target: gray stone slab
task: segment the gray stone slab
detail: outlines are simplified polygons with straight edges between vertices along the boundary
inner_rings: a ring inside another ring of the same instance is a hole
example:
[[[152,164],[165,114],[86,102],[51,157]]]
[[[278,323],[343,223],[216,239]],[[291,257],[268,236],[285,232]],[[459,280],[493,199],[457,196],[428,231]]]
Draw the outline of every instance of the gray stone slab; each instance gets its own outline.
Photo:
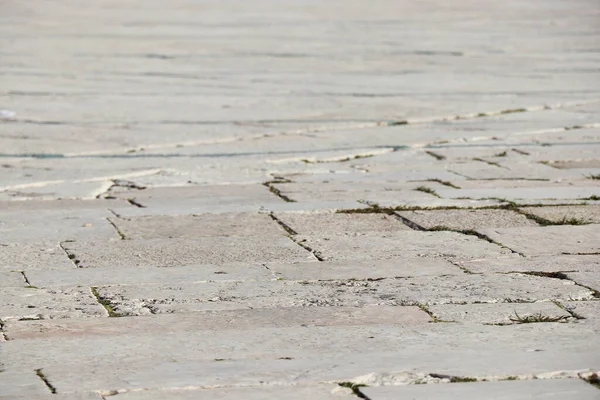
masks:
[[[174,284],[216,281],[250,281],[257,280],[268,281],[276,278],[274,272],[258,264],[236,263],[238,264],[197,265],[178,266],[174,268],[148,267],[137,267],[134,272],[128,268],[100,267],[94,268],[75,268],[66,270],[46,269],[32,269],[25,272],[30,283],[39,287],[46,287],[76,285],[96,286],[109,285],[116,285],[155,284],[167,282]],[[23,279],[20,273],[16,273],[20,279],[20,286],[23,286]]]
[[[210,185],[202,186],[198,185],[175,188],[150,188],[143,190],[112,190],[109,195],[124,199],[130,199],[146,207],[137,210],[123,209],[115,209],[118,213],[129,216],[142,215],[154,215],[158,212],[164,214],[185,214],[215,212],[258,212],[262,207],[283,202],[280,198],[269,192],[268,188],[259,184],[253,185]]]
[[[597,369],[597,345],[588,339],[595,331],[583,324],[531,324],[506,327],[465,325],[460,335],[456,335],[456,324],[426,324],[415,326],[334,326],[220,331],[218,335],[206,335],[207,331],[195,331],[192,325],[183,332],[177,324],[161,324],[162,316],[158,316],[154,327],[143,332],[112,329],[103,332],[88,330],[76,335],[66,332],[64,337],[40,336],[24,340],[11,340],[3,344],[4,362],[22,368],[41,366],[60,392],[91,390],[129,390],[147,388],[182,388],[188,386],[229,386],[265,384],[294,384],[336,381],[351,381],[371,373],[380,374],[403,371],[444,374],[456,376],[495,377],[521,376],[538,377],[562,375],[571,376],[582,370]],[[165,337],[169,337],[170,349],[165,351]],[[123,320],[123,328],[128,320],[111,318],[103,321]],[[152,368],[146,368],[149,359],[153,360]],[[174,322],[185,323],[185,319],[179,318]],[[201,323],[195,316],[188,319]],[[465,353],[478,355],[466,358]],[[398,346],[398,340],[402,340],[404,346]]]
[[[460,230],[472,230],[485,227],[494,228],[498,228],[528,226],[537,226],[537,224],[524,216],[513,211],[507,210],[498,210],[492,209],[490,210],[427,210],[407,211],[397,212],[397,214],[426,229],[441,227]]]
[[[428,310],[434,314],[438,319],[446,321],[453,321],[461,323],[496,324],[504,324],[519,323],[519,320],[525,319],[529,316],[537,316],[555,318],[565,317],[558,321],[549,321],[552,322],[566,322],[570,320],[574,320],[570,314],[551,302],[538,302],[534,303],[515,303],[511,304],[505,303],[498,304],[434,305],[428,307]]]
[[[463,271],[447,261],[442,259],[428,258],[401,259],[362,261],[335,261],[304,263],[278,264],[267,264],[268,268],[279,278],[287,280],[335,280],[358,279],[373,279],[403,277],[454,275],[462,275]]]
[[[6,370],[3,369],[0,373],[0,399],[4,400],[15,399],[23,399],[31,397],[42,396],[40,397],[51,395],[50,391],[36,374],[34,370],[14,370],[10,369]],[[7,367],[0,364],[0,367]]]
[[[593,292],[570,281],[525,275],[477,275],[466,274],[462,275],[427,276],[373,281],[340,280],[328,281],[299,281],[277,280],[269,282],[222,282],[187,284],[157,284],[122,286],[117,285],[97,288],[99,294],[110,302],[115,311],[124,315],[143,315],[167,313],[181,313],[216,310],[280,307],[349,306],[384,305],[443,304],[525,302],[556,300],[589,300],[594,298]]]
[[[332,235],[322,236],[311,236],[299,235],[298,239],[304,245],[309,247],[320,257],[328,261],[357,260],[372,260],[420,257],[473,258],[509,256],[511,251],[473,236],[452,232],[432,232],[400,231],[398,232],[389,232],[359,236]]]
[[[474,273],[499,272],[499,273],[518,272],[571,272],[575,271],[592,272],[600,271],[600,256],[596,255],[574,256],[576,255],[556,255],[552,256],[531,257],[509,258],[485,259],[459,261],[454,261],[459,265]]]
[[[575,206],[553,207],[526,207],[520,209],[523,211],[537,216],[554,222],[558,222],[571,219],[575,219],[587,223],[600,223],[600,205],[588,205],[584,206]]]
[[[25,279],[21,273],[17,271],[4,271],[0,270],[0,287],[22,287],[26,285]]]
[[[460,198],[465,197],[474,199],[495,198],[500,198],[522,203],[526,201],[529,204],[536,204],[539,200],[552,199],[558,199],[577,200],[588,199],[592,196],[598,196],[600,190],[597,186],[591,185],[587,187],[571,187],[566,185],[563,187],[537,187],[531,184],[531,187],[512,188],[458,189],[460,190],[440,189],[437,193],[444,198]]]
[[[383,214],[338,213],[275,213],[276,217],[298,234],[307,235],[320,235],[335,234],[360,235],[369,232],[391,232],[412,230],[408,226],[404,224],[397,218],[391,215]]]
[[[531,227],[488,229],[478,229],[478,231],[488,236],[493,240],[506,246],[527,256],[557,255],[564,254],[593,254],[600,253],[600,225],[590,225],[578,226],[563,225],[559,226]]]
[[[262,237],[277,236],[285,236],[286,232],[266,214],[250,213],[223,213],[221,214],[205,214],[174,216],[155,216],[124,218],[112,218],[111,220],[127,239],[156,239],[179,238],[193,238],[209,236],[258,236]]]
[[[596,323],[600,321],[600,301],[567,301],[562,304],[569,310],[586,319],[583,322],[591,321]]]
[[[580,284],[593,289],[600,292],[600,274],[597,270],[592,272],[568,272],[567,275],[570,279]]]
[[[89,287],[60,287],[49,289],[32,287],[22,288],[7,287],[3,289],[0,295],[0,319],[4,320],[69,318],[70,317],[99,317],[106,316],[106,310],[100,305],[92,294]]]
[[[315,400],[351,399],[355,397],[350,389],[345,389],[333,384],[324,384],[322,385],[296,385],[274,386],[256,386],[206,389],[202,388],[189,388],[177,390],[152,390],[136,391],[121,393],[118,395],[124,400],[149,400],[156,399],[193,400],[204,398],[208,398],[218,400],[230,400],[245,399],[252,400],[275,399],[303,400],[309,398]]]
[[[44,243],[21,243],[17,244],[11,243],[0,243],[0,269],[7,270],[20,270],[38,268],[44,268],[71,269],[75,268],[74,264],[70,261],[66,254],[61,248],[57,242],[48,242]]]
[[[430,400],[461,398],[466,400],[476,399],[503,400],[548,399],[557,400],[570,398],[574,399],[591,400],[600,398],[600,396],[595,388],[579,379],[551,379],[549,380],[527,380],[521,381],[487,382],[447,384],[433,384],[409,386],[402,386],[370,387],[361,388],[361,392],[375,400],[393,400],[409,398],[416,400]]]
[[[231,236],[233,237],[207,237],[196,239],[180,239],[174,240],[166,239],[130,240],[107,242],[70,242],[64,244],[65,249],[75,257],[81,267],[129,267],[150,266],[171,267],[198,264],[215,264],[235,262],[253,263],[266,262],[299,262],[314,259],[311,254],[286,237],[271,237],[266,240],[255,237]]]

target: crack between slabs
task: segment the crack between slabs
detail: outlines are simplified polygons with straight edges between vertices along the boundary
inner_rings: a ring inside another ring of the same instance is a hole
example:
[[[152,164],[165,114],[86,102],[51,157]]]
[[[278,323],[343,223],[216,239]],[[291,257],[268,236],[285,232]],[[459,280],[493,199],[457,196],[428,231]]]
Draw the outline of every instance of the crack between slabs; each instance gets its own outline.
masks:
[[[295,237],[298,233],[296,232],[290,227],[278,218],[272,213],[269,213],[270,218],[271,218],[276,222],[288,233],[288,237],[296,244],[304,249],[308,251],[319,261],[325,261],[318,252],[306,245],[301,241],[297,240]]]
[[[36,375],[41,379],[44,384],[52,394],[57,394],[57,392],[56,388],[52,385],[47,377],[43,372],[41,368],[40,369],[36,369],[34,370]]]
[[[267,181],[263,183],[263,186],[267,187],[272,194],[273,194],[285,202],[292,203],[296,202],[296,201],[285,195],[281,193],[281,191],[273,185],[277,183],[289,183],[292,181],[286,180],[270,180],[272,181]]]
[[[98,292],[98,287],[90,287],[90,291],[92,295],[101,306],[103,306],[106,311],[108,315],[108,317],[122,317],[123,315],[115,311],[115,308],[112,303]]]
[[[107,217],[106,219],[109,223],[115,230],[116,232],[119,236],[121,240],[127,240],[127,238],[126,236],[111,219]]]
[[[74,266],[78,268],[83,268],[80,264],[80,260],[77,259],[75,254],[71,253],[64,247],[64,243],[70,242],[74,242],[72,240],[70,241],[59,242],[59,246],[64,252],[74,265]]]

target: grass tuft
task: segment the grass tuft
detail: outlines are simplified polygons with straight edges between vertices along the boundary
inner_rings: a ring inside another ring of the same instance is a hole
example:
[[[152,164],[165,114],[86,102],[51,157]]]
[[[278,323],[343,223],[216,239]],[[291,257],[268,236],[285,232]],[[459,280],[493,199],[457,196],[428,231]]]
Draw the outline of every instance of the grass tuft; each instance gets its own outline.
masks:
[[[440,198],[440,197],[436,192],[436,191],[432,189],[425,186],[420,186],[416,188],[413,190],[430,194],[436,197]]]
[[[523,316],[519,316],[515,310],[515,317],[509,317],[512,322],[521,324],[528,323],[536,323],[557,322],[565,322],[571,317],[567,316],[548,316],[541,313]]]

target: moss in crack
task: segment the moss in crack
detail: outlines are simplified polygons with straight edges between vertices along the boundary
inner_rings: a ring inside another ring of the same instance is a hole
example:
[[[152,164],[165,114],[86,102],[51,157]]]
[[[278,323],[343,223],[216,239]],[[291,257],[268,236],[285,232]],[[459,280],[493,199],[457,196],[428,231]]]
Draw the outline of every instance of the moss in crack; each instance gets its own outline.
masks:
[[[527,152],[519,149],[513,148],[511,150],[519,154],[524,155],[529,155],[531,154]]]
[[[416,188],[413,190],[430,194],[436,197],[440,198],[440,197],[436,192],[436,191],[432,189],[425,186],[420,186]]]
[[[352,390],[353,394],[358,397],[364,399],[369,400],[369,398],[360,391],[361,386],[362,387],[366,387],[369,385],[363,384],[358,384],[353,382],[348,381],[344,382],[338,382],[338,385],[345,388]]]
[[[600,180],[600,174],[592,174],[590,175],[586,175],[586,178],[589,179],[596,180]]]
[[[436,153],[432,151],[425,151],[425,153],[433,157],[437,160],[439,161],[447,159],[446,158],[446,156]]]
[[[57,390],[56,389],[50,382],[43,372],[42,369],[36,369],[35,372],[36,374],[43,382],[50,391],[53,394],[57,394]]]
[[[106,218],[106,219],[109,223],[115,230],[119,236],[121,240],[125,240],[127,239],[125,235],[118,227],[110,218]]]
[[[592,374],[585,378],[582,378],[583,380],[592,385],[598,389],[600,389],[600,376],[596,373],[592,373]]]
[[[439,179],[428,179],[425,181],[432,182],[436,182],[446,186],[458,189],[460,189],[460,187],[448,181],[446,181]]]
[[[591,196],[587,198],[582,198],[577,200],[587,200],[596,201],[600,201],[600,196],[594,195]]]
[[[267,187],[271,193],[272,193],[281,199],[286,202],[296,202],[296,201],[285,195],[281,193],[281,191],[272,184],[290,183],[290,181],[288,180],[274,180],[272,181],[268,181],[263,183],[263,185]]]
[[[496,162],[485,160],[481,158],[476,157],[471,159],[474,161],[476,161],[485,163],[489,165],[495,166],[500,168],[504,168],[503,166]]]
[[[479,380],[476,378],[470,377],[466,377],[454,376],[450,378],[450,383],[461,383],[476,382]]]
[[[541,312],[539,313],[524,316],[520,316],[515,310],[515,317],[508,318],[514,323],[520,324],[531,323],[537,323],[560,322],[567,322],[571,316],[564,316],[566,315],[558,316],[551,316],[542,314]]]
[[[435,323],[453,323],[457,321],[452,320],[443,320],[438,318],[434,313],[429,310],[425,304],[419,303],[417,303],[413,305],[415,305],[419,308],[424,312],[429,315],[432,320],[428,322]]]
[[[109,317],[122,317],[123,315],[115,311],[114,307],[110,301],[99,294],[98,289],[97,287],[90,287],[91,292],[92,294],[96,299],[98,303],[104,307],[107,312]]]
[[[494,154],[494,157],[506,157],[507,155],[507,151],[505,151],[498,153]]]
[[[391,126],[406,125],[408,124],[408,121],[406,120],[392,120],[394,121],[389,121],[387,122],[387,126]]]
[[[520,214],[542,226],[568,225],[585,225],[590,224],[583,219],[575,218],[570,218],[566,217],[566,216],[559,220],[549,220],[534,214],[528,213],[515,207],[514,210]]]
[[[508,109],[500,111],[500,114],[505,115],[503,114],[508,114],[525,112],[528,111],[524,108],[518,108],[514,109]]]

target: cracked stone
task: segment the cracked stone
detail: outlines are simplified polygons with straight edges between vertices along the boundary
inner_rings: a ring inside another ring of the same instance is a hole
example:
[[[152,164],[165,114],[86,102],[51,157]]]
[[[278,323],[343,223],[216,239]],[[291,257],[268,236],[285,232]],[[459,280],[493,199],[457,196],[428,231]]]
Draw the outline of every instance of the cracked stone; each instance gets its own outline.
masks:
[[[528,226],[537,226],[537,224],[524,216],[513,211],[507,210],[489,210],[427,210],[405,211],[397,212],[397,214],[417,224],[426,229],[430,229],[436,227],[446,227],[451,229],[464,230],[472,230],[485,227],[498,228]]]
[[[549,207],[526,207],[520,209],[523,211],[537,216],[554,222],[558,222],[570,219],[580,220],[586,223],[591,223],[600,224],[600,205],[588,205],[586,206],[571,206]]]
[[[411,229],[394,216],[383,214],[366,214],[326,213],[276,213],[276,217],[296,232],[305,235],[312,235],[333,234],[340,233],[350,235],[359,235],[368,232],[393,232]]]

